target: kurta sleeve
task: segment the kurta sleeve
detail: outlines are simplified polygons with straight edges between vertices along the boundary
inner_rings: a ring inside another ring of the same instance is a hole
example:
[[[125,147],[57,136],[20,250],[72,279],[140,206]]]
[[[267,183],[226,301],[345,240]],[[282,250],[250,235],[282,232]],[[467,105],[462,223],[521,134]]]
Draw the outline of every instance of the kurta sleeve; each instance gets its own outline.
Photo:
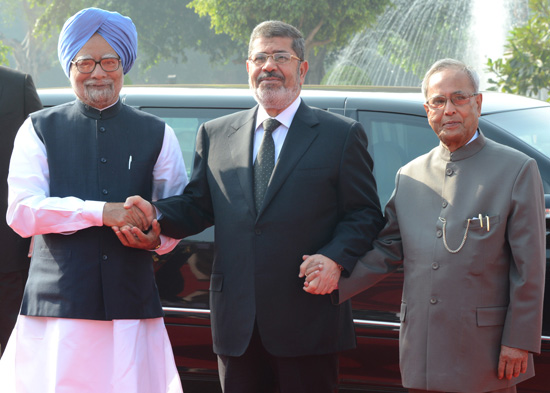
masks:
[[[105,202],[95,201],[86,201],[73,197],[50,197],[49,186],[49,172],[45,147],[35,131],[31,119],[27,118],[16,135],[10,163],[8,179],[8,207],[6,215],[6,219],[9,226],[22,237],[52,233],[73,233],[78,230],[94,226],[103,226],[102,215]]]

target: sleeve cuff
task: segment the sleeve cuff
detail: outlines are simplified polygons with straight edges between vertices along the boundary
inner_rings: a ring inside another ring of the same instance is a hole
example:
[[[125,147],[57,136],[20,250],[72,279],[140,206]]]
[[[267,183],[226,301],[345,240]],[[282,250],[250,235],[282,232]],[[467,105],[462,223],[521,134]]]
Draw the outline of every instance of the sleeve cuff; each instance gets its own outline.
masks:
[[[84,205],[82,213],[83,218],[87,221],[90,222],[91,226],[103,226],[103,212],[106,202],[102,201],[95,201],[85,200]]]

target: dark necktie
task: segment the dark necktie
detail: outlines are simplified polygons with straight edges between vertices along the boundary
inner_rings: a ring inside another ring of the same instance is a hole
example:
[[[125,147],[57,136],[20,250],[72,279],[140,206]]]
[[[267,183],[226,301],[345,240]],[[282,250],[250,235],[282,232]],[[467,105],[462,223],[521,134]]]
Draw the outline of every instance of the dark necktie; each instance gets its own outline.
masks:
[[[268,118],[263,122],[264,134],[256,159],[254,167],[254,194],[256,211],[260,210],[269,181],[275,165],[275,145],[273,140],[272,133],[281,123],[277,120],[272,118]]]

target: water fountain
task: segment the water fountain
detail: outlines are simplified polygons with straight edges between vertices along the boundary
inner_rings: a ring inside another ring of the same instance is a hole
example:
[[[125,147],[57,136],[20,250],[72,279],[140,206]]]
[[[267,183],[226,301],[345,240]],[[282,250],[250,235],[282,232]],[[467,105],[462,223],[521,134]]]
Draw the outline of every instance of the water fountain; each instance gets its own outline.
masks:
[[[394,0],[392,5],[379,18],[375,26],[357,34],[350,43],[340,54],[330,70],[324,83],[330,85],[344,85],[419,86],[423,75],[432,63],[441,58],[449,57],[461,60],[475,67],[481,77],[481,89],[487,87],[486,63],[488,58],[497,58],[502,56],[507,33],[512,25],[511,18],[517,18],[518,9],[527,9],[527,0],[457,0],[453,1],[431,0]]]

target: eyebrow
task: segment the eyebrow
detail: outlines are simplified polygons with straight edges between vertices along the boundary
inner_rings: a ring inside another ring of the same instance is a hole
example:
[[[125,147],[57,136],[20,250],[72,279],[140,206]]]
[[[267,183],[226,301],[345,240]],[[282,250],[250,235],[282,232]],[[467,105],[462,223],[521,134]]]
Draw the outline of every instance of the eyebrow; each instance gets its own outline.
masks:
[[[451,92],[450,95],[457,94],[468,94],[461,90],[459,90],[457,91]],[[428,98],[430,98],[442,96],[443,96],[444,98],[445,94],[435,94],[437,95],[433,95]]]
[[[87,59],[95,60],[95,58],[93,56],[89,55],[83,55],[74,59],[74,61],[83,60],[89,60]],[[115,58],[118,59],[119,57],[118,55],[109,53],[102,56],[101,59]]]

